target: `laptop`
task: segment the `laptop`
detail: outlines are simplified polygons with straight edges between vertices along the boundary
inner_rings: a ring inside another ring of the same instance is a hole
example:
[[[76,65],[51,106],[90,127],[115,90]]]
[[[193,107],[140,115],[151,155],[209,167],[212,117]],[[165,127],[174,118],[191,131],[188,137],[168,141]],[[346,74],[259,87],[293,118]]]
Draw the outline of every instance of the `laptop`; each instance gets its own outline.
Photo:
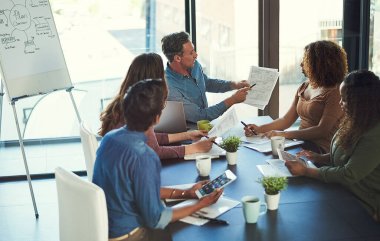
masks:
[[[167,101],[165,107],[162,112],[159,123],[154,127],[155,131],[155,132],[162,133],[173,133],[186,132],[187,128],[184,110],[183,104],[182,102],[172,101]]]

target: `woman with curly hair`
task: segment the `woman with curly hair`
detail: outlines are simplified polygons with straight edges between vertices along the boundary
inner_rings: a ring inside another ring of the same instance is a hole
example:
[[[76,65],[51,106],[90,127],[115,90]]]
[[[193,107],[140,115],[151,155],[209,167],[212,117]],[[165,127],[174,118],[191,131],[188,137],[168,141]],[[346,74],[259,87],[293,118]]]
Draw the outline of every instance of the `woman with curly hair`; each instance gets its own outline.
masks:
[[[116,97],[112,101],[100,115],[101,127],[98,133],[103,136],[110,131],[121,127],[125,125],[124,116],[124,111],[122,107],[123,99],[129,87],[138,82],[145,79],[160,79],[165,80],[165,77],[163,63],[161,56],[155,53],[143,53],[135,58],[132,62],[125,78]],[[172,143],[187,140],[195,141],[208,134],[198,130],[172,134],[162,133],[155,133],[153,128],[150,128],[147,133],[148,138],[147,143],[158,155],[161,159],[178,158],[182,158],[186,155],[201,152],[208,152],[212,146],[214,138],[198,141],[189,145],[183,146],[164,146]],[[168,93],[166,82],[165,82],[165,100]]]
[[[304,50],[304,56],[301,65],[302,71],[307,79],[298,89],[293,102],[290,108],[284,116],[264,125],[259,126],[252,124],[245,128],[245,132],[246,136],[250,136],[254,133],[264,133],[266,137],[277,136],[283,136],[289,139],[300,139],[305,140],[304,148],[322,153],[328,152],[331,140],[338,127],[341,118],[343,113],[339,106],[339,84],[343,81],[344,77],[347,73],[347,58],[344,49],[335,43],[330,41],[316,41],[306,46]],[[285,131],[300,117],[301,119],[299,130],[293,130]]]
[[[322,155],[308,151],[303,151],[298,154],[301,156],[305,156],[317,163],[327,165],[319,168],[312,168],[306,167],[303,163],[296,161],[286,161],[286,165],[293,175],[301,175],[319,179],[326,182],[334,182],[342,184],[357,196],[374,218],[379,222],[380,214],[380,141],[380,78],[370,71],[364,70],[350,73],[340,86],[341,99],[340,104],[345,115],[339,129],[335,135],[332,141],[330,153]]]

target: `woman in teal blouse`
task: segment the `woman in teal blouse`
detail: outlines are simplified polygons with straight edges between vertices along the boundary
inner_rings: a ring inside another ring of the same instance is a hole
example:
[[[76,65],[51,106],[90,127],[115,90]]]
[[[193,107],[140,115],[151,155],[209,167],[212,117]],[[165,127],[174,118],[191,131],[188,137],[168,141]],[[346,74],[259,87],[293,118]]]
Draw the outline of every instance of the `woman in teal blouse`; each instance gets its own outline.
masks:
[[[340,90],[341,97],[340,104],[345,114],[344,120],[341,123],[339,129],[333,138],[330,153],[323,155],[318,154],[308,151],[303,151],[298,154],[304,156],[319,164],[326,165],[319,168],[312,168],[306,167],[303,163],[296,161],[286,161],[286,165],[293,175],[302,175],[319,179],[326,182],[333,182],[342,184],[358,197],[376,221],[380,221],[380,93],[380,80],[375,74],[369,71],[361,70],[349,74],[341,85]]]

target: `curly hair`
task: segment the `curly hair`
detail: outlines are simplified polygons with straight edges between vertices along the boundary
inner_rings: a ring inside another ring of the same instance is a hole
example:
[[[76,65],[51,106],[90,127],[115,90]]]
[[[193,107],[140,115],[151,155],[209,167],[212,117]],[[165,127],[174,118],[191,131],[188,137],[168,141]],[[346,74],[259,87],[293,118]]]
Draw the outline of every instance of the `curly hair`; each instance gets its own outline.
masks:
[[[145,79],[162,79],[164,84],[165,90],[164,89],[165,98],[167,95],[167,88],[165,80],[163,62],[161,56],[155,53],[143,53],[135,58],[132,62],[127,73],[125,78],[121,85],[119,92],[101,114],[100,116],[101,126],[98,132],[99,135],[104,136],[106,133],[120,125],[121,123],[125,123],[124,116],[124,111],[122,105],[123,99],[129,87],[138,82]]]
[[[183,44],[185,44],[190,41],[188,33],[181,31],[183,32],[178,32],[167,35],[163,37],[161,41],[162,45],[162,51],[165,55],[167,58],[170,63],[174,60],[174,56],[176,55],[180,55],[180,57],[183,53]]]
[[[380,82],[379,77],[372,72],[367,70],[360,70],[352,72],[346,77],[341,86],[341,95],[345,97],[342,101],[346,102],[345,111],[345,116],[340,125],[340,128],[337,133],[338,143],[346,150],[356,143],[363,134],[380,122]]]
[[[142,132],[147,130],[154,122],[157,115],[161,115],[162,110],[164,107],[166,97],[165,90],[165,83],[160,79],[150,79],[148,80],[143,80],[136,83],[130,87],[125,95],[123,102],[124,117],[129,129],[133,131],[138,131]]]
[[[333,87],[341,83],[348,71],[347,56],[345,50],[337,44],[331,41],[322,40],[311,43],[304,48],[304,55],[302,63],[304,72],[309,79],[312,86],[319,87]]]

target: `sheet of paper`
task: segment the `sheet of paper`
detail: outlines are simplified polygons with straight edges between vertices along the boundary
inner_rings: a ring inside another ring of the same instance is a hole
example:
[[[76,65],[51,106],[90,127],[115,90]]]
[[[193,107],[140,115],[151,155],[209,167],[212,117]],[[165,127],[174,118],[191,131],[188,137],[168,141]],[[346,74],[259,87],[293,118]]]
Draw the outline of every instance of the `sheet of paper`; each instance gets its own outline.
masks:
[[[254,135],[256,136],[247,137],[245,136],[241,137],[241,141],[246,143],[259,144],[264,144],[270,142],[270,139],[264,136],[258,135]]]
[[[251,84],[256,84],[248,93],[247,97],[244,103],[254,106],[260,109],[264,109],[266,105],[267,105],[269,101],[279,75],[279,72],[275,69],[260,67],[255,66],[251,66],[248,81]]]
[[[236,206],[240,203],[239,201],[228,198],[222,195],[216,203],[207,207],[203,208],[199,211],[198,212],[200,213],[204,216],[211,218],[215,218],[231,209]],[[195,225],[200,226],[208,222],[210,220],[207,220],[190,216],[188,216],[180,220],[180,221]],[[190,204],[194,204],[198,200],[187,200],[185,201],[180,203],[172,207],[175,208],[182,207]]]
[[[259,165],[256,166],[263,176],[268,177],[272,176],[285,177],[292,177],[292,175],[289,171],[284,164],[285,163],[281,160],[271,160],[272,162],[271,164],[267,164]]]
[[[214,144],[213,143],[212,147],[209,152],[205,153],[197,153],[186,155],[184,157],[185,160],[195,160],[197,156],[204,155],[210,155],[212,159],[213,158],[219,158],[220,156],[224,156],[226,155],[226,151],[218,146]],[[201,139],[205,139],[204,137]]]
[[[218,137],[222,136],[228,131],[232,128],[239,124],[239,121],[234,107],[230,107],[221,117],[218,118],[213,127],[209,132],[208,135],[211,137]]]
[[[267,152],[271,152],[272,150],[270,141],[267,142],[255,143],[244,144],[243,146],[261,152],[265,153]],[[302,144],[305,143],[301,140],[295,140],[285,139],[285,148]]]

